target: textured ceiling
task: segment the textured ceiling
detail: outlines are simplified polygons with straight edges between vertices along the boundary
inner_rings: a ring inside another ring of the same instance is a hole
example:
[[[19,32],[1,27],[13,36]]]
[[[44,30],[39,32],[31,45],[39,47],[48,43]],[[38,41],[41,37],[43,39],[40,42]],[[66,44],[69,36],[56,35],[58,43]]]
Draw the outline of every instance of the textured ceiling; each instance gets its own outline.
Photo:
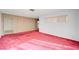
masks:
[[[40,16],[48,15],[53,13],[56,12],[64,10],[65,9],[35,9],[35,11],[31,12],[33,11],[29,11],[29,9],[0,9],[0,10],[1,13],[5,13],[15,15],[28,17],[37,18]]]

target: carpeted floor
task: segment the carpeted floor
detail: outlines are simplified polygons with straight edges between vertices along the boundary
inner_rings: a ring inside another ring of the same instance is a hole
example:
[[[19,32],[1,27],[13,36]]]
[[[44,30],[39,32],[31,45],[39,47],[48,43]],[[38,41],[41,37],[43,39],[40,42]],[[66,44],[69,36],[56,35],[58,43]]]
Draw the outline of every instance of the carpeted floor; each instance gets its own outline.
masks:
[[[42,33],[41,33],[37,31],[32,31],[30,32],[26,32],[14,34],[4,35],[0,40],[0,50],[79,50],[79,42],[67,39],[55,36]]]

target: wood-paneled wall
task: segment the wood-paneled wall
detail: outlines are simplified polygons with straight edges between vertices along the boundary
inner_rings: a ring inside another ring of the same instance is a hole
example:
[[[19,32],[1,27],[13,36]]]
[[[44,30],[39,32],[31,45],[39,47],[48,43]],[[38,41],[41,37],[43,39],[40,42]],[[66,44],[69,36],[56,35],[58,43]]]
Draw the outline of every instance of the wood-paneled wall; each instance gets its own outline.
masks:
[[[37,23],[36,24],[37,20],[33,18],[29,18],[25,17],[12,15],[6,14],[2,14],[3,18],[3,28],[4,34],[15,33],[20,32],[29,31],[37,29],[36,25]]]

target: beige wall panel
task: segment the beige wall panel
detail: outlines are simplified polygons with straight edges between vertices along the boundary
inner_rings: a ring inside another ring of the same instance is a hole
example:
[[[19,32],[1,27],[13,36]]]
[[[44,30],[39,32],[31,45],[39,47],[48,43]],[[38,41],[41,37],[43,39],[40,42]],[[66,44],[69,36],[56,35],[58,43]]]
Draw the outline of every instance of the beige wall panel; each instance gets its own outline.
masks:
[[[9,33],[15,33],[20,32],[29,31],[37,29],[36,26],[36,21],[38,21],[32,18],[29,18],[18,16],[11,15],[3,14],[4,18],[4,34]]]

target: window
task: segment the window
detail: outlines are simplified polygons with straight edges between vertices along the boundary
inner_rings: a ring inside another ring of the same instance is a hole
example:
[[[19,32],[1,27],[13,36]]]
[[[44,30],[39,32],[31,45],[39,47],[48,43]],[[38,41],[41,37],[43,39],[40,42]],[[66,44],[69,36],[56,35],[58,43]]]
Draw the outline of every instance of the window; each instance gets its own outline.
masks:
[[[56,16],[46,17],[46,21],[49,22],[53,22],[62,23],[66,23],[67,19],[65,18],[68,16],[64,15],[62,16]]]

